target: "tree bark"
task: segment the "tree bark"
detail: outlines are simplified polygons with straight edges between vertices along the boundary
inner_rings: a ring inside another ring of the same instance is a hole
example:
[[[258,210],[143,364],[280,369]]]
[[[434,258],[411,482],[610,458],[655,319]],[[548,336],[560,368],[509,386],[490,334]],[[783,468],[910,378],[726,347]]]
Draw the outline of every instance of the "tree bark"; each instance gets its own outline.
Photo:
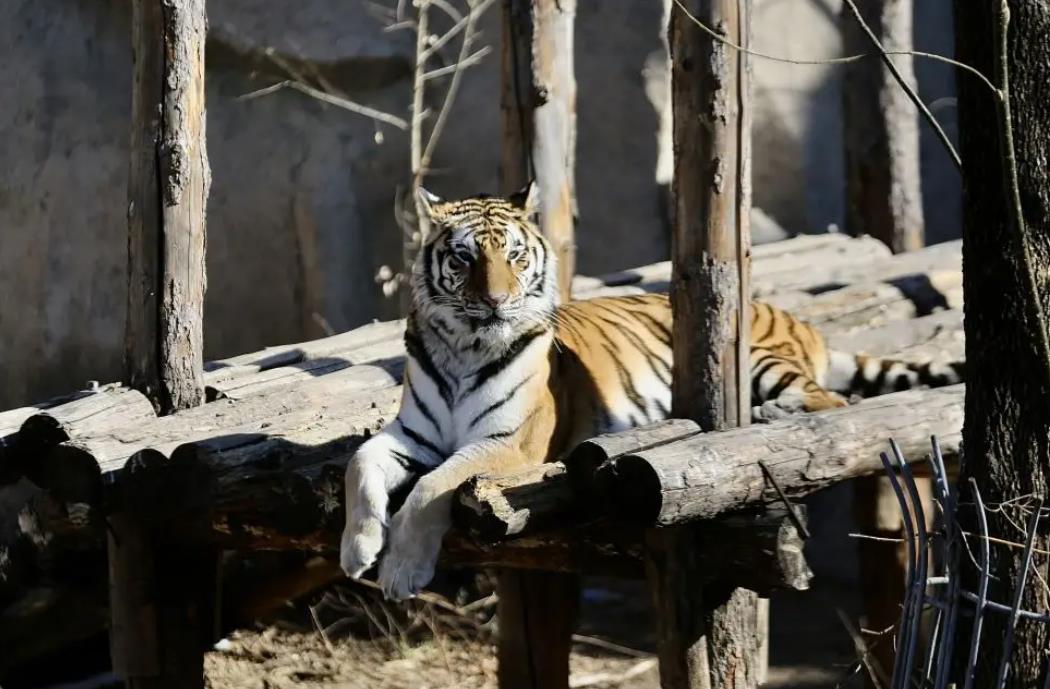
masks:
[[[574,32],[576,0],[510,0],[504,4],[502,54],[502,122],[503,140],[500,171],[501,187],[506,194],[517,191],[534,179],[539,189],[539,227],[552,246],[558,261],[558,276],[563,300],[569,299],[571,282],[575,269],[574,229],[576,213],[575,179],[576,113],[576,85],[574,69]]]
[[[847,186],[847,231],[856,236],[867,234],[880,239],[896,253],[921,249],[924,245],[924,236],[919,149],[918,115],[913,105],[888,70],[878,59],[854,61],[846,66],[844,82],[844,122]],[[869,26],[888,51],[907,51],[912,49],[912,0],[856,0],[857,7]],[[872,52],[872,44],[849,8],[843,7],[841,23],[846,55]],[[911,56],[895,54],[892,59],[904,78],[914,86],[915,80]]]
[[[964,434],[967,474],[974,477],[986,503],[998,503],[1027,494],[1047,498],[1050,485],[1050,391],[1047,381],[1047,363],[1039,352],[1040,329],[1048,326],[1031,318],[1033,299],[1046,310],[1050,305],[1050,171],[1046,155],[1050,141],[1050,5],[1034,0],[1009,0],[1008,49],[1003,57],[1009,76],[1009,97],[1019,191],[1037,283],[1037,294],[1030,294],[1011,197],[1006,187],[1006,153],[994,95],[971,75],[959,70],[958,85],[964,201],[964,294],[968,388]],[[960,0],[955,3],[956,44],[960,60],[987,75],[1001,76],[999,27],[1001,22],[1000,2],[971,3]],[[1043,624],[1021,624],[1017,628],[1007,687],[1043,686],[1049,629]],[[990,599],[1008,603],[1022,566],[1022,550],[992,547]],[[986,614],[983,645],[976,686],[991,686],[1001,659],[1006,616]],[[1032,566],[1047,577],[1050,520],[1043,518],[1038,525]],[[1046,594],[1031,577],[1021,603],[1023,609],[1046,611]],[[1021,539],[1000,512],[989,514],[991,533],[1015,540]]]
[[[740,53],[702,33],[680,8],[673,8],[669,22],[674,152],[671,305],[674,314],[672,406],[673,416],[695,420],[705,432],[749,424],[750,418],[749,342],[750,262],[749,214],[750,210],[750,145],[747,62]],[[649,533],[647,540],[647,572],[657,614],[661,684],[667,689],[757,687],[766,662],[759,655],[766,629],[759,629],[760,612],[756,594],[726,584],[697,587],[703,556],[695,546],[694,530],[687,527]],[[691,13],[735,44],[748,45],[748,2],[735,0],[695,0],[684,3]]]
[[[204,0],[133,0],[132,9],[133,87],[131,162],[129,174],[127,327],[125,337],[125,383],[146,395],[162,415],[198,406],[205,400],[203,376],[203,314],[205,289],[205,219],[210,180],[205,134],[205,46],[207,22]],[[206,612],[209,605],[201,591],[214,590],[215,554],[205,547],[178,554],[165,537],[165,530],[135,511],[126,510],[110,516],[109,555],[111,615],[111,652],[114,668],[130,687],[155,689],[203,687],[203,650],[210,628]]]
[[[194,406],[204,401],[202,331],[205,284],[205,212],[211,177],[205,143],[204,44],[207,23],[203,0],[139,0],[133,3],[132,39],[134,55],[131,162],[129,176],[128,312],[125,351],[128,384],[146,394],[162,414]]]

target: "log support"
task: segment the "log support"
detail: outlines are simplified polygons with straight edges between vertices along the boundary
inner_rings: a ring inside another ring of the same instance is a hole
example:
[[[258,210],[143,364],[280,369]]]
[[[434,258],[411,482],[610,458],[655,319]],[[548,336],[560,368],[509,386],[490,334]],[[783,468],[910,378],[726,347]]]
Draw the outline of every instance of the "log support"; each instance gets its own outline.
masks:
[[[147,396],[162,415],[191,408],[204,402],[203,351],[203,306],[205,287],[205,217],[210,178],[205,137],[204,55],[207,24],[205,0],[133,0],[132,9],[133,87],[132,134],[128,214],[128,293],[125,353],[125,383]],[[203,686],[203,642],[211,626],[205,623],[206,591],[214,589],[214,561],[208,548],[197,546],[181,552],[162,534],[167,530],[134,507],[128,506],[109,516],[113,528],[109,538],[111,648],[114,668],[131,688],[190,689]]]
[[[748,0],[692,0],[672,9],[668,30],[671,58],[674,159],[671,305],[674,313],[672,415],[696,421],[704,432],[746,425],[750,419],[749,331],[750,214],[750,145],[747,62],[737,51],[703,33],[684,10],[737,45],[748,45]],[[657,616],[661,685],[666,689],[756,688],[764,673],[765,659],[760,657],[766,631],[758,626],[763,616],[755,593],[723,583],[698,588],[703,566],[693,526],[679,526],[649,535],[646,568]]]
[[[539,193],[538,224],[553,248],[558,264],[558,278],[562,300],[570,299],[575,260],[574,228],[576,212],[575,186],[576,86],[573,62],[576,0],[509,0],[503,4],[502,73],[502,144],[500,174],[502,190],[510,194],[534,182]],[[567,689],[569,676],[568,660],[579,595],[578,578],[564,573],[503,571],[500,576],[500,626],[499,669],[501,689]]]

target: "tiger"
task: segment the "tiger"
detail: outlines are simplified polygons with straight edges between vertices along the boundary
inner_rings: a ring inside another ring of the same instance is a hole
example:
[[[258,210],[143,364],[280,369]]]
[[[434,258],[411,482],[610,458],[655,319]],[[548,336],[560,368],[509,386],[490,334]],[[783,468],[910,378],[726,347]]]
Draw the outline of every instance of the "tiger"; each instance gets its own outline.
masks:
[[[416,595],[432,580],[442,541],[451,524],[451,502],[455,489],[474,475],[506,472],[561,457],[583,439],[668,418],[671,412],[672,312],[668,295],[651,293],[559,303],[556,257],[534,221],[539,200],[535,185],[505,198],[481,195],[449,202],[421,189],[417,200],[431,227],[415,260],[410,278],[412,297],[404,338],[406,357],[402,397],[396,418],[357,449],[345,472],[346,519],[340,547],[340,565],[349,577],[359,579],[378,563],[378,581],[385,595],[395,601]],[[906,363],[830,350],[817,329],[768,304],[754,302],[751,308],[751,392],[759,411],[810,412],[846,406],[850,394],[869,396],[925,385],[940,386],[962,381],[963,364]],[[399,509],[390,517],[391,493],[411,487]]]

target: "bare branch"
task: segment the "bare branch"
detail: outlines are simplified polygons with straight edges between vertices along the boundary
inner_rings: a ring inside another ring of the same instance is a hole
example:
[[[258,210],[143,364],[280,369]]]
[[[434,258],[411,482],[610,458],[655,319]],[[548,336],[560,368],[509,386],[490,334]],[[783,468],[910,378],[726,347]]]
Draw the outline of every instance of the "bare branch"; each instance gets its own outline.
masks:
[[[237,100],[250,100],[274,93],[284,89],[294,90],[334,106],[389,124],[402,130],[408,130],[409,123],[403,119],[393,115],[326,92],[295,80],[286,80],[273,85],[239,96]]]
[[[479,50],[454,64],[427,72],[422,75],[423,81],[428,81],[432,79],[456,73],[461,70],[476,65],[487,55],[491,52],[491,46],[485,46]]]

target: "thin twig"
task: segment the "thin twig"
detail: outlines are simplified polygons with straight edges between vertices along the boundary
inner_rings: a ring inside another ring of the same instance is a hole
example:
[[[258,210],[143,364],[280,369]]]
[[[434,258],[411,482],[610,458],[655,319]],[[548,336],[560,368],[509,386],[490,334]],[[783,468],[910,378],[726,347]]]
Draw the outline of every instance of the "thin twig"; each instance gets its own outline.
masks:
[[[836,612],[840,620],[853,642],[858,660],[867,671],[875,689],[882,689],[888,680],[884,670],[878,662],[860,633],[854,626],[851,621],[842,609],[836,607]]]
[[[391,125],[403,130],[408,129],[408,122],[396,116],[317,89],[301,82],[289,79],[267,87],[241,95],[237,100],[249,100],[261,97],[285,89],[294,90],[329,104]]]
[[[650,658],[654,654],[624,646],[599,638],[577,634],[573,634],[571,640],[576,643],[587,645],[606,650],[630,657],[641,658]]]
[[[492,51],[491,46],[485,46],[474,53],[458,61],[454,64],[432,70],[427,72],[422,75],[423,80],[427,81],[452,74],[456,74],[462,70],[478,64],[486,56]]]
[[[477,4],[472,0],[465,22],[465,27],[459,55],[456,62],[453,66],[456,67],[437,118],[431,130],[429,138],[421,159],[421,169],[425,170],[429,169],[430,163],[457,94],[461,80],[465,62],[468,57],[475,34],[475,29],[477,20],[493,0],[484,0],[481,4]]]

